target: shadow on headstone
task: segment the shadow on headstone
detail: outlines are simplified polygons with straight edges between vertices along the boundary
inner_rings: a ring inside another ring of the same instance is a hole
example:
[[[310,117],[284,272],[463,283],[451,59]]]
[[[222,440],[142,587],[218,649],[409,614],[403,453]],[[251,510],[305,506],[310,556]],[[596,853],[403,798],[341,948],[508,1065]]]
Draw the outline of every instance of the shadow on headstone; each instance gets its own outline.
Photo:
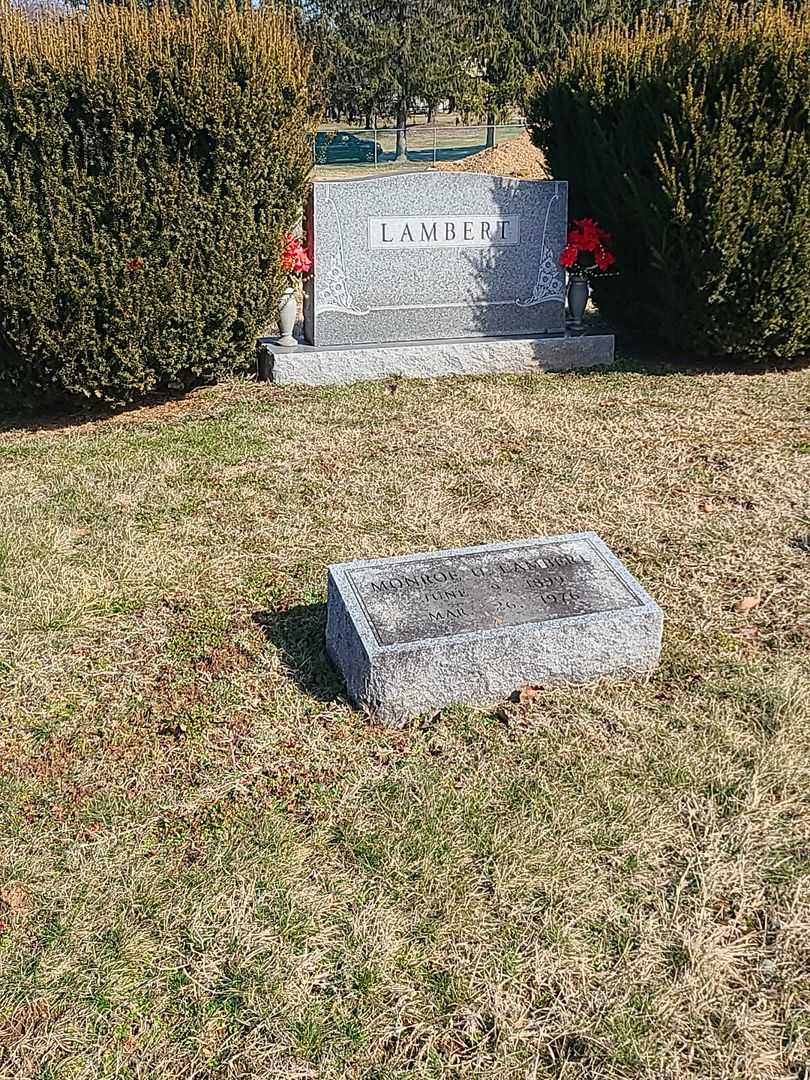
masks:
[[[564,333],[566,329],[565,308],[566,277],[558,259],[567,235],[568,215],[568,187],[566,181],[529,179],[470,174],[470,182],[480,185],[482,198],[487,198],[497,218],[510,223],[509,228],[520,240],[515,245],[494,243],[491,247],[467,248],[463,253],[468,264],[472,289],[468,299],[476,330],[483,335],[523,334],[527,336]]]
[[[283,610],[268,610],[255,612],[251,619],[261,630],[268,642],[278,650],[280,660],[299,689],[320,701],[333,701],[339,696],[343,683],[329,661],[325,648],[326,603],[302,604]]]

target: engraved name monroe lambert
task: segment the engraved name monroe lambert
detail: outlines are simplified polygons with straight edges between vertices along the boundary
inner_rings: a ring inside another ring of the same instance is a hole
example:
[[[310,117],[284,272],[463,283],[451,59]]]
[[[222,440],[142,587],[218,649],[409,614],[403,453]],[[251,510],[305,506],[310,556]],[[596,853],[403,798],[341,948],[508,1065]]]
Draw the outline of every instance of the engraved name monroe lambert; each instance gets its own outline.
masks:
[[[513,558],[505,562],[498,562],[488,570],[482,566],[471,567],[470,571],[473,577],[484,577],[489,573],[499,576],[533,573],[539,570],[559,570],[563,568],[575,568],[581,571],[591,567],[592,563],[591,559],[578,553],[563,553],[543,558],[535,557],[524,559]],[[369,582],[374,593],[394,591],[410,587],[428,586],[443,583],[463,581],[463,575],[450,568],[446,570],[437,569],[427,573],[421,572],[414,575],[403,574]]]

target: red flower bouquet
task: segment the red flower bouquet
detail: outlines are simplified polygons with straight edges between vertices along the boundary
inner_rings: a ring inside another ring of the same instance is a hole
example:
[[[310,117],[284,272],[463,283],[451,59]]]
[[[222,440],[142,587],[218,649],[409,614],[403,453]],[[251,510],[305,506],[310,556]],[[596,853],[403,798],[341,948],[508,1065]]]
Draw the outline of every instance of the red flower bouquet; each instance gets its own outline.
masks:
[[[286,234],[284,246],[281,257],[281,267],[288,275],[290,285],[294,286],[296,277],[309,271],[312,265],[311,259],[301,241],[292,234]]]
[[[610,247],[612,238],[610,234],[590,218],[574,220],[573,227],[569,230],[566,244],[560,256],[560,264],[567,269],[572,277],[586,278],[596,273],[604,273],[617,261]]]

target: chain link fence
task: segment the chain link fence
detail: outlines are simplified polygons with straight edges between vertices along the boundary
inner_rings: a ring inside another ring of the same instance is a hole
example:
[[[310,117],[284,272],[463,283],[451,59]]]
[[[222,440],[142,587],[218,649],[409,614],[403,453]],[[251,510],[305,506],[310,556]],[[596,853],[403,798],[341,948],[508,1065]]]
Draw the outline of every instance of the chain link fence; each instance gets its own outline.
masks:
[[[415,124],[404,130],[393,127],[356,128],[352,127],[324,126],[315,133],[312,140],[313,160],[317,170],[345,169],[352,170],[411,168],[430,168],[439,163],[457,161],[520,136],[525,129],[525,122],[518,120],[509,124],[488,125],[436,124]]]

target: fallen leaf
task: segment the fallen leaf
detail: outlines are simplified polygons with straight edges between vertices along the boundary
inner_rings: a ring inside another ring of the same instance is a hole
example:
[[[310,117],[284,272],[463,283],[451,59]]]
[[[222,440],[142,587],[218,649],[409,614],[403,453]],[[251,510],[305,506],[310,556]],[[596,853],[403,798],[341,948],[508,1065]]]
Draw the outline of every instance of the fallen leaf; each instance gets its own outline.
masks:
[[[706,500],[699,504],[699,508],[702,512],[706,513],[710,513],[715,511],[716,507],[710,500]]]
[[[29,910],[29,898],[27,892],[19,883],[12,881],[0,886],[0,905],[13,916],[18,916],[23,915]]]
[[[733,636],[737,636],[744,639],[751,640],[760,637],[760,629],[757,627],[752,625],[748,625],[739,628],[732,631]]]
[[[515,702],[525,707],[533,702],[541,691],[542,687],[535,685],[525,685],[513,694],[512,699]]]
[[[758,607],[760,603],[760,596],[746,596],[734,604],[734,611],[738,613],[746,613]]]

